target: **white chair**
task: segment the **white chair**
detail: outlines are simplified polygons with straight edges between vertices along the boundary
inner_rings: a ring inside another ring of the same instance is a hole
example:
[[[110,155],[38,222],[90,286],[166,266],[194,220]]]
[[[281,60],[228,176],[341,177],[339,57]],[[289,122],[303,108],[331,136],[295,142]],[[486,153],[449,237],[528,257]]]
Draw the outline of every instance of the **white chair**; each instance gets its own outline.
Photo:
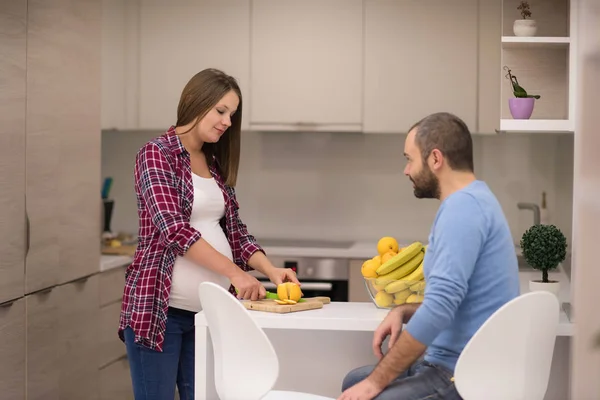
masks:
[[[559,320],[559,302],[555,295],[541,291],[533,291],[517,297],[499,309],[484,323],[467,344],[460,356],[455,367],[454,379],[457,390],[464,400],[543,400],[547,389]]]
[[[207,320],[214,351],[214,370],[216,390],[221,400],[334,400],[329,398],[316,395],[289,391],[272,391],[279,374],[279,362],[276,352],[267,336],[254,320],[241,302],[220,286],[210,282],[204,282],[199,285],[199,295],[203,310]]]

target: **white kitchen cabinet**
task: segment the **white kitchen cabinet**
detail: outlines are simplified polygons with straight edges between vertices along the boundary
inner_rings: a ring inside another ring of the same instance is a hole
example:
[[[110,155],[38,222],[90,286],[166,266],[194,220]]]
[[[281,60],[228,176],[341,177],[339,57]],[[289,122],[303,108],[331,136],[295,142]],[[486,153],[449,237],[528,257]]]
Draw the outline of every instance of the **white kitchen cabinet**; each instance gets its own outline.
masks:
[[[101,111],[101,129],[136,129],[138,125],[138,92],[139,88],[138,71],[139,66],[138,47],[139,4],[138,0],[102,0],[102,13],[101,80],[102,84]]]
[[[217,68],[234,77],[238,80],[242,94],[244,110],[242,130],[248,127],[248,110],[253,105],[249,102],[250,24],[250,0],[178,0],[167,5],[164,0],[140,0],[139,87],[139,129],[165,130],[177,123],[177,109],[181,93],[188,81],[197,73],[206,68]]]
[[[26,331],[25,320],[25,299],[22,298],[15,301],[0,304],[0,397],[3,399],[24,399],[25,395],[26,367],[25,363],[26,347],[26,342],[25,335]]]
[[[362,127],[363,75],[363,0],[256,0],[252,2],[251,29],[251,103],[250,118],[251,128],[257,130],[329,130],[360,131]]]
[[[26,244],[25,193],[25,175],[24,160],[25,156],[26,70],[27,0],[2,0],[0,4],[0,115],[0,186],[0,303],[22,297],[24,293],[24,275]]]
[[[365,57],[364,131],[371,133],[389,133],[406,132],[410,126],[429,114],[442,111],[451,112],[462,118],[472,130],[477,124],[478,66],[478,0],[365,0]]]

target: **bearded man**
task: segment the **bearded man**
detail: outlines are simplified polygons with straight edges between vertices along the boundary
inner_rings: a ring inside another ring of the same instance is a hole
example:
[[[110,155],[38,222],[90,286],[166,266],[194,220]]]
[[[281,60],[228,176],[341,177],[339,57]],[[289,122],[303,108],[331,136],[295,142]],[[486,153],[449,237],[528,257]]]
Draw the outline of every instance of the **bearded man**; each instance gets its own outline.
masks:
[[[436,113],[426,117],[411,127],[405,141],[404,154],[407,160],[404,173],[413,184],[414,195],[418,198],[435,198],[441,202],[433,223],[423,267],[426,284],[424,299],[421,304],[405,304],[392,309],[374,333],[373,350],[380,360],[377,365],[358,368],[349,372],[343,382],[340,400],[414,400],[433,399],[456,400],[461,398],[453,382],[454,368],[463,348],[483,323],[499,308],[520,294],[516,253],[509,227],[500,204],[486,183],[477,179],[474,173],[472,137],[466,124],[458,117],[449,113]],[[382,343],[389,335],[388,350],[384,357],[381,349]]]

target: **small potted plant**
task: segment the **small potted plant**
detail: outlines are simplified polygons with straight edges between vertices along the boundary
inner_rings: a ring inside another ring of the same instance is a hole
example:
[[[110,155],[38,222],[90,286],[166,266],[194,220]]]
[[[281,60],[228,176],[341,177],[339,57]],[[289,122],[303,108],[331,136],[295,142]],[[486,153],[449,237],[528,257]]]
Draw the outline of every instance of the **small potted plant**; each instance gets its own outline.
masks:
[[[513,27],[513,31],[516,36],[535,36],[537,29],[537,22],[533,19],[527,19],[531,18],[532,14],[529,8],[530,7],[527,1],[520,1],[517,9],[520,12],[522,19],[518,19],[514,21]]]
[[[507,71],[506,78],[510,80],[512,92],[515,97],[509,99],[509,109],[514,120],[515,119],[528,119],[531,117],[534,107],[536,99],[540,99],[541,95],[536,95],[528,94],[526,90],[520,85],[516,76],[512,74],[511,70],[506,65],[503,70]]]
[[[520,242],[523,255],[526,261],[532,268],[542,271],[542,280],[531,280],[528,288],[532,291],[548,291],[558,296],[560,288],[560,281],[549,280],[548,275],[549,271],[557,268],[560,263],[566,259],[567,242],[565,237],[561,231],[554,225],[537,224],[530,227],[523,235]]]

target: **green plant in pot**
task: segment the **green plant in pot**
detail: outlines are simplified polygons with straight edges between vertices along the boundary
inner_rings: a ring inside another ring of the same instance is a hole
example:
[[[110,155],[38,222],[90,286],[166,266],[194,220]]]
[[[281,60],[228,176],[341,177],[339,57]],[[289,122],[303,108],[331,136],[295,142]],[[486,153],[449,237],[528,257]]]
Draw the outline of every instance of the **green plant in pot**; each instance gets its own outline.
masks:
[[[554,280],[549,280],[548,272],[557,268],[560,263],[566,259],[567,242],[565,237],[559,228],[554,225],[548,225],[538,224],[530,227],[522,236],[520,243],[524,259],[532,268],[542,271],[542,280],[530,280],[529,287],[531,291],[541,290],[552,292],[558,297],[560,286],[559,282]]]
[[[536,99],[540,99],[541,95],[533,95],[528,93],[519,83],[517,78],[507,66],[504,66],[504,70],[507,71],[506,78],[510,80],[512,92],[515,97],[509,99],[509,109],[514,119],[528,119],[531,117]]]

